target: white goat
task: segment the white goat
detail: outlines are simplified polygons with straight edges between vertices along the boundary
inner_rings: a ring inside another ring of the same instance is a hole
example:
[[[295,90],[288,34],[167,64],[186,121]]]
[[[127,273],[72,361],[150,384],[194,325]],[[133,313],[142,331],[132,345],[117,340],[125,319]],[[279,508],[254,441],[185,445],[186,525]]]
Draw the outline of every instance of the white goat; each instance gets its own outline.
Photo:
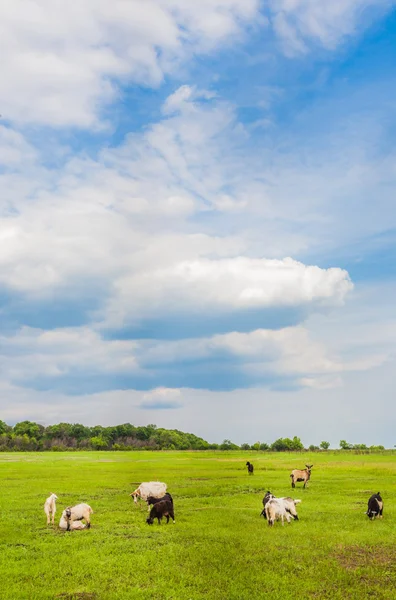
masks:
[[[293,499],[290,497],[283,497],[279,499],[283,504],[285,507],[286,511],[288,511],[295,520],[298,520],[298,517],[296,509],[296,504],[302,503],[300,499]]]
[[[290,523],[291,517],[290,513],[288,512],[284,503],[282,500],[275,498],[266,503],[265,512],[269,527],[272,526],[276,520],[282,520],[282,527],[284,524],[284,518],[286,518],[287,522]]]
[[[85,529],[86,527],[87,526],[80,521],[75,521],[71,522],[62,514],[59,524],[60,529],[65,530],[78,530]]]
[[[52,524],[54,524],[54,520],[56,511],[56,500],[59,498],[53,492],[46,500],[44,506],[44,511],[47,517],[47,525],[51,523],[50,522],[51,516],[52,518]]]
[[[82,503],[73,507],[69,507],[64,510],[59,524],[60,528],[69,530],[72,529],[79,529],[90,528],[90,516],[93,512],[92,508],[86,503]],[[83,518],[87,524],[83,525],[81,522]],[[66,527],[63,526],[66,522]]]
[[[135,491],[130,494],[133,498],[136,505],[139,497],[147,502],[148,497],[161,498],[164,496],[167,490],[167,484],[160,482],[142,482]],[[150,512],[150,506],[148,503],[148,509]]]

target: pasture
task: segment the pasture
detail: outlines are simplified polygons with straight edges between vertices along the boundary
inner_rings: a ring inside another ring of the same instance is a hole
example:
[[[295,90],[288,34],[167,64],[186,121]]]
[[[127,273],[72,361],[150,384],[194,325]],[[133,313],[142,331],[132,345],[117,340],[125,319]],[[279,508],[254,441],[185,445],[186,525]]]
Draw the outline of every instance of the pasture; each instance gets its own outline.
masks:
[[[252,600],[268,598],[272,600],[369,598],[384,599],[396,598],[396,458],[395,454],[361,455],[328,452],[285,454],[242,452],[95,452],[0,454],[0,599],[56,599],[71,600],[129,599],[184,600]],[[136,507],[128,494],[142,481],[163,480],[174,497],[176,524],[146,526],[147,508],[142,502]],[[303,501],[298,507],[299,520],[283,527],[278,522],[271,529],[260,515],[263,495],[268,488],[278,496],[290,495]],[[91,529],[78,532],[60,532],[57,526],[63,508],[78,502],[88,502],[94,510]],[[384,501],[384,519],[371,521],[364,515],[369,495],[381,491]],[[313,463],[311,481],[305,491],[300,483],[292,491],[289,474],[293,468],[303,468],[305,463]],[[42,505],[51,491],[58,495],[55,527],[47,526]],[[255,474],[249,477],[245,465],[247,459],[254,463]]]

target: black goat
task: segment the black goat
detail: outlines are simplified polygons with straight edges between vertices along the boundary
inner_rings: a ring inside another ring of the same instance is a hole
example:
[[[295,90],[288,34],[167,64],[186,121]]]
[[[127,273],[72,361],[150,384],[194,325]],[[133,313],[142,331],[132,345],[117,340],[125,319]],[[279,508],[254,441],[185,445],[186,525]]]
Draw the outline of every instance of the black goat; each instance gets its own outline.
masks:
[[[371,520],[378,516],[382,517],[383,509],[383,501],[379,491],[378,493],[371,496],[368,501],[368,509],[366,513]]]
[[[247,463],[246,461],[247,470],[248,468],[248,473],[253,476],[254,468],[253,464],[248,461]]]
[[[153,505],[150,512],[150,516],[146,519],[147,524],[152,525],[156,517],[158,520],[158,524],[160,524],[163,517],[165,516],[168,524],[170,516],[175,524],[175,521],[173,503],[169,500],[161,500]]]
[[[152,496],[147,497],[147,502],[148,506],[157,504],[158,503],[162,501],[167,500],[171,502],[173,506],[173,499],[170,493],[167,492],[164,496],[160,498],[156,498]]]

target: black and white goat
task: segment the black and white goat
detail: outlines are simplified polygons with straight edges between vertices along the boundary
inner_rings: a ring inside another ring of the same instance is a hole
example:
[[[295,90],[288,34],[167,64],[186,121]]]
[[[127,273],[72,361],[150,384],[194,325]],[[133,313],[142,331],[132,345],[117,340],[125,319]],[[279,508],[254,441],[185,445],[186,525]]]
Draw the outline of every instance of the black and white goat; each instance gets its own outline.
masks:
[[[379,491],[378,493],[371,496],[368,501],[368,509],[366,513],[372,521],[375,517],[382,517],[383,511],[383,501]]]
[[[275,500],[284,507],[285,511],[294,518],[292,519],[298,520],[298,515],[296,509],[296,505],[302,502],[298,499],[293,499],[290,497],[284,497],[278,498],[269,491],[267,491],[263,499],[263,509],[260,515],[267,519],[267,515],[266,508],[267,504],[273,500]],[[288,522],[291,520],[287,518]]]

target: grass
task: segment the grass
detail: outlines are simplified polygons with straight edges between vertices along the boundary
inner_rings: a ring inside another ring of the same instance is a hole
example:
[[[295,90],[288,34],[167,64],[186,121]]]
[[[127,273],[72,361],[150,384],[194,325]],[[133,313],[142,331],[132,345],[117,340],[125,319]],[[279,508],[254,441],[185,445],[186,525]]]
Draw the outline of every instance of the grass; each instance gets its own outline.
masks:
[[[247,452],[84,452],[72,453],[0,453],[0,599],[58,599],[68,600],[131,599],[182,600],[307,599],[396,599],[396,463],[394,455],[356,455],[347,453],[293,454],[251,454]],[[278,522],[271,530],[260,516],[262,497],[267,489],[280,496],[291,493],[289,472],[308,463],[314,463],[310,485],[305,491],[299,483],[292,496],[303,499],[298,508],[300,520],[283,527]],[[146,526],[146,508],[134,506],[128,494],[142,481],[157,480],[166,481],[175,501],[176,524]],[[51,491],[59,495],[56,525],[64,506],[86,500],[93,508],[92,529],[79,532],[60,532],[57,527],[47,527],[42,504]],[[371,522],[364,514],[369,495],[380,490],[384,499],[384,519]],[[251,460],[255,467],[255,476],[247,476],[245,461]]]

